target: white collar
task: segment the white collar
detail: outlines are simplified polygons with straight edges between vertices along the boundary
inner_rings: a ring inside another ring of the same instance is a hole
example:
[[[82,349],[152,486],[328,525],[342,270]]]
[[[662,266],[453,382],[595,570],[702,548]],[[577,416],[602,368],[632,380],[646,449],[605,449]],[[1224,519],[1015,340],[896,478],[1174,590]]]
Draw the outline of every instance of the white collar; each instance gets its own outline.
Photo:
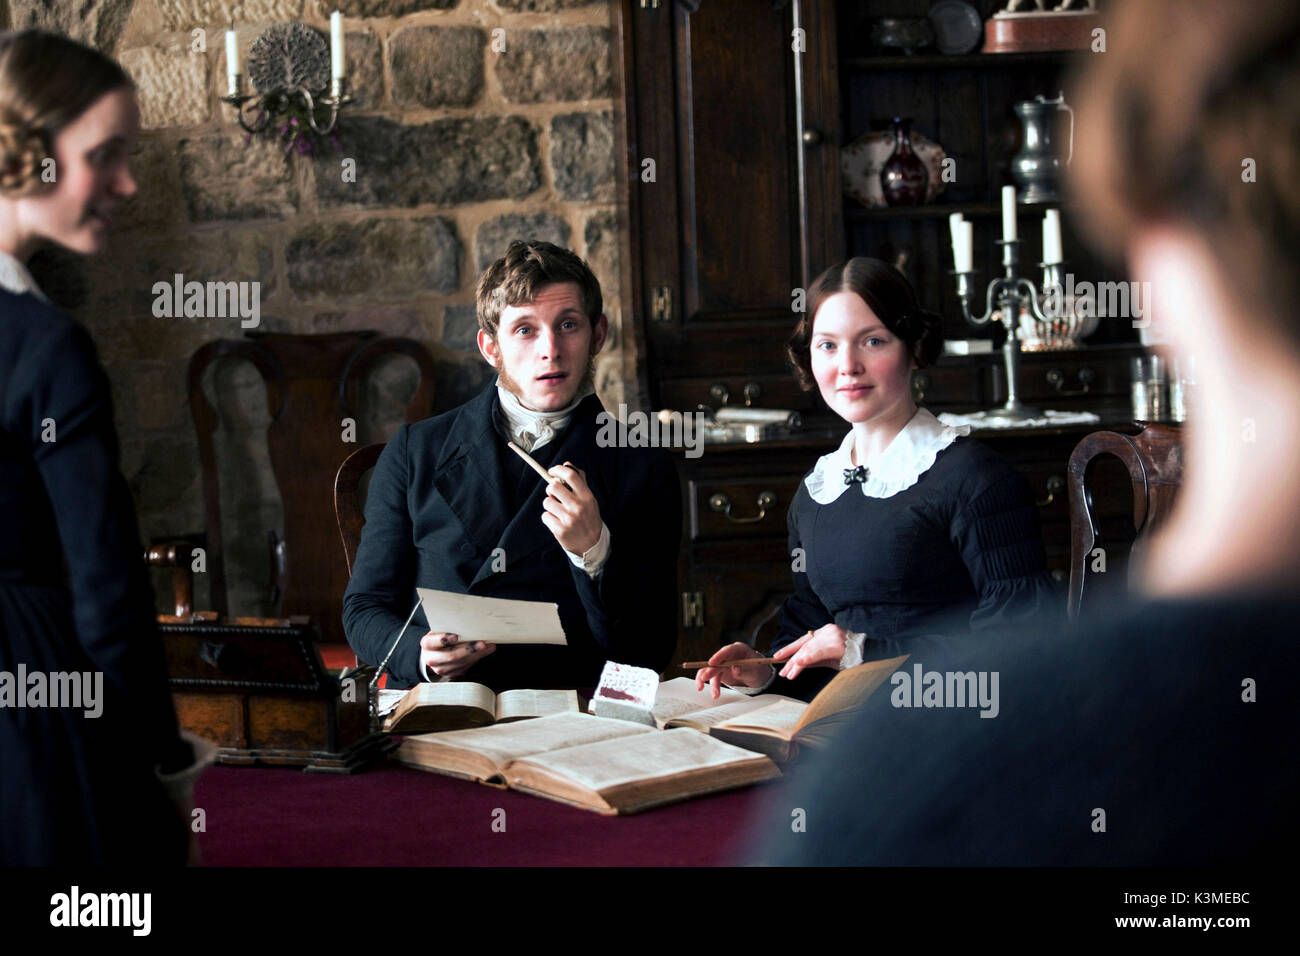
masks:
[[[593,394],[594,389],[588,388],[580,392],[570,404],[564,408],[552,412],[537,411],[524,407],[515,395],[502,386],[499,379],[496,386],[500,407],[505,419],[505,424],[513,439],[525,451],[530,452],[550,442],[568,423],[573,411],[587,395]]]
[[[29,293],[44,301],[49,301],[43,293],[23,263],[8,253],[0,250],[0,287],[19,295]]]
[[[894,438],[877,460],[868,466],[866,480],[861,483],[862,493],[868,497],[888,498],[912,486],[934,463],[939,452],[970,432],[970,426],[948,426],[943,424],[927,409],[919,408],[914,416]],[[804,481],[810,495],[818,504],[826,505],[834,501],[850,487],[844,480],[844,471],[853,467],[852,456],[854,433],[851,429],[837,450],[821,457]]]

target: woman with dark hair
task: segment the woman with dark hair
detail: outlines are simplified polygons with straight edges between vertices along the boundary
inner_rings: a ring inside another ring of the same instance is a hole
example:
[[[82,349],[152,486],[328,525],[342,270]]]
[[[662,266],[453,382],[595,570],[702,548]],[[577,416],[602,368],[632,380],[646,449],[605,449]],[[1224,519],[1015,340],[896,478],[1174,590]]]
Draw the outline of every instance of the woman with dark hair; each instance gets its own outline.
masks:
[[[140,120],[131,81],[116,63],[94,50],[54,34],[28,31],[0,35],[0,516],[0,779],[0,864],[183,864],[187,854],[188,820],[182,816],[196,768],[193,747],[178,735],[130,493],[120,470],[108,381],[85,330],[45,299],[24,262],[45,241],[87,255],[101,250],[110,218],[137,189],[126,162]]]
[[[818,388],[828,407],[852,426],[838,449],[820,459],[801,484],[787,514],[795,593],[785,604],[773,651],[785,663],[778,676],[792,681],[808,668],[817,669],[783,691],[807,697],[834,675],[832,669],[909,652],[922,637],[983,629],[1000,622],[1060,607],[1046,568],[1035,508],[1025,480],[989,448],[967,437],[970,428],[945,426],[912,399],[911,372],[934,362],[943,347],[938,315],[921,310],[909,282],[893,267],[876,259],[855,258],[822,272],[808,292],[808,310],[790,340],[787,353],[804,389]],[[748,691],[771,686],[776,675],[770,665],[710,666],[697,673],[697,686],[726,684]],[[711,664],[754,655],[747,645],[737,642],[714,653]]]

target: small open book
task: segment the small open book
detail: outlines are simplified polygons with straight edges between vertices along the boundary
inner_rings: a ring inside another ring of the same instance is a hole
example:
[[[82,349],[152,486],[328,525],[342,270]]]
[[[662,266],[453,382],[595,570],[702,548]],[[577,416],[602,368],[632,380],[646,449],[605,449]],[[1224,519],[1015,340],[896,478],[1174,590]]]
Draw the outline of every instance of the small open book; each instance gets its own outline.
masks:
[[[766,757],[728,744],[687,727],[662,732],[641,724],[567,712],[520,723],[409,737],[398,748],[396,760],[407,765],[530,793],[605,814],[628,814],[708,793],[780,777],[779,769]]]
[[[580,710],[576,692],[572,690],[542,690],[520,689],[505,691],[497,695],[484,685],[471,682],[446,682],[442,683],[423,683],[404,692],[390,712],[384,709],[384,700],[381,695],[381,713],[387,713],[383,726],[384,733],[415,734],[470,728]]]
[[[809,704],[776,693],[748,696],[724,687],[718,700],[712,700],[711,690],[696,691],[694,679],[682,677],[661,683],[651,712],[660,728],[684,727],[696,729],[733,744],[763,753],[781,762],[793,759],[800,745],[817,746],[825,738],[813,724],[852,711],[861,707],[872,693],[908,658],[904,656],[866,663],[841,671]]]

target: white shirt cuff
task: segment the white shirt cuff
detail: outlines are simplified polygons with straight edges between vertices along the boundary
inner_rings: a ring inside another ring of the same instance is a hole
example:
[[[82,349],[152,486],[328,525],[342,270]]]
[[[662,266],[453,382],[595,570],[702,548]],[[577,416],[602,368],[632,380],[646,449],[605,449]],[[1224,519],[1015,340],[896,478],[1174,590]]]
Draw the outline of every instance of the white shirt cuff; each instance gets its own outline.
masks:
[[[755,696],[762,693],[768,689],[776,679],[778,672],[776,668],[769,664],[769,667],[771,672],[768,678],[761,686],[754,687],[726,685],[732,689],[748,696]]]
[[[840,671],[863,663],[866,633],[848,633],[846,637],[846,647],[844,653],[837,667]]]
[[[565,552],[575,566],[584,570],[593,579],[597,578],[601,572],[608,558],[610,550],[610,534],[606,525],[602,522],[601,532],[597,542],[581,556],[566,550]]]

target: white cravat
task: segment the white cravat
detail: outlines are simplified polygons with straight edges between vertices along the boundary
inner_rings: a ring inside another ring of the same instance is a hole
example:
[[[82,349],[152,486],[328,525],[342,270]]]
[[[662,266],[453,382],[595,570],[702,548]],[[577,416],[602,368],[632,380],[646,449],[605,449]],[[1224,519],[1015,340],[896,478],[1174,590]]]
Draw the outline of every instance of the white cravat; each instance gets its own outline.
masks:
[[[589,388],[581,393],[565,408],[554,411],[535,411],[524,406],[514,394],[501,385],[498,379],[497,393],[507,429],[514,441],[524,450],[529,452],[542,447],[554,439],[555,435],[566,427],[574,410],[583,399],[595,390]]]

